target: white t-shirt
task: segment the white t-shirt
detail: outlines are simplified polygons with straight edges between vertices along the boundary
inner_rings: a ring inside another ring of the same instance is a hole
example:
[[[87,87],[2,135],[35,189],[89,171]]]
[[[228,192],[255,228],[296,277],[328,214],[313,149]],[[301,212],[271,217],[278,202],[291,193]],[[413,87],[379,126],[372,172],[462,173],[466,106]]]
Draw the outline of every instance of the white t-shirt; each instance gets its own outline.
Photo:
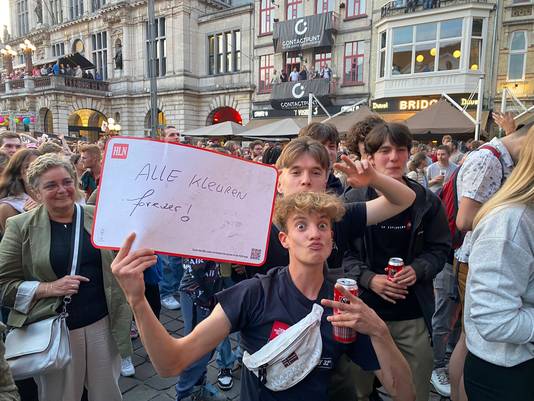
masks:
[[[432,192],[437,193],[441,189],[443,185],[457,168],[456,164],[451,163],[446,167],[441,166],[438,162],[436,162],[427,167],[427,177],[428,181],[429,181],[440,175],[443,170],[445,174],[444,180],[440,183],[428,187]]]

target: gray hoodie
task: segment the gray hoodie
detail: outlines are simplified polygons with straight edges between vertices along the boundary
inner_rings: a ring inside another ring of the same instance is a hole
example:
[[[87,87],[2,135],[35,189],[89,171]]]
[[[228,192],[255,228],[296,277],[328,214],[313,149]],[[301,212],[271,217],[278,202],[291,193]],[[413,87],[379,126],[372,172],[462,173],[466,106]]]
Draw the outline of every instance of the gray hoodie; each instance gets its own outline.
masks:
[[[464,321],[468,348],[471,353],[486,361],[499,366],[510,367],[534,358],[534,207],[522,205],[501,207],[493,211],[478,224],[472,235],[472,247],[469,259],[469,271],[467,283]]]

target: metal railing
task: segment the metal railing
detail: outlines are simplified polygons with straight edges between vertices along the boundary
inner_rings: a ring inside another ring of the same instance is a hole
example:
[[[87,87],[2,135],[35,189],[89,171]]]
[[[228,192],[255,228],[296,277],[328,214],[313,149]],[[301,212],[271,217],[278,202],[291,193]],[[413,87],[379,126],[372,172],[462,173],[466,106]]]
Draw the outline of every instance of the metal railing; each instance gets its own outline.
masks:
[[[417,12],[425,10],[455,6],[476,3],[484,3],[482,4],[492,3],[492,0],[392,0],[381,8],[381,18],[383,18]]]
[[[0,93],[7,95],[13,93],[19,94],[22,92],[31,92],[47,90],[58,90],[80,92],[84,90],[103,92],[110,92],[110,83],[106,81],[100,81],[89,79],[65,76],[43,76],[41,77],[29,77],[24,79],[12,80],[6,80],[0,84]]]

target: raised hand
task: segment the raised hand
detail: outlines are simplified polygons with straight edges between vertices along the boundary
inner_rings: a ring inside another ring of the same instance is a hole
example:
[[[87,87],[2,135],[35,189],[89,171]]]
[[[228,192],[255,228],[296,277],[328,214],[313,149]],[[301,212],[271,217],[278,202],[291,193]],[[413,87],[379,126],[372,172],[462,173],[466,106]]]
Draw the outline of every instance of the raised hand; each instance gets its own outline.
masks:
[[[131,233],[126,239],[117,255],[111,265],[112,272],[118,280],[119,284],[124,292],[129,303],[132,307],[145,299],[145,288],[143,271],[157,263],[157,258],[153,250],[147,249],[140,249],[132,252],[131,248],[136,236],[136,233]]]
[[[344,155],[340,157],[344,163],[334,163],[334,169],[340,171],[346,175],[348,184],[353,187],[368,187],[370,184],[376,176],[376,172],[368,160],[356,161],[352,161],[348,156]]]

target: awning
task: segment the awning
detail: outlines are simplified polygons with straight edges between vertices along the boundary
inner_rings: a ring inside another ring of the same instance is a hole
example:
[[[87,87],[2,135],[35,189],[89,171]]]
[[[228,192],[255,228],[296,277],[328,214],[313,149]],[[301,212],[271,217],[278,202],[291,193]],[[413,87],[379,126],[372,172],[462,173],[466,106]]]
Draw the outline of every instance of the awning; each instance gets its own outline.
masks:
[[[351,127],[356,123],[371,115],[378,115],[374,113],[366,106],[360,106],[359,108],[351,112],[344,113],[333,118],[327,120],[323,120],[323,122],[331,124],[335,126],[340,133],[344,133],[348,132]]]
[[[425,109],[418,112],[413,116],[406,120],[406,124],[410,130],[412,134],[416,135],[421,134],[462,134],[473,133],[475,130],[475,124],[461,112],[444,99],[442,99]]]
[[[76,53],[64,56],[59,59],[59,63],[68,64],[72,67],[77,67],[75,66],[80,65],[81,69],[84,70],[91,69],[95,69],[95,68],[94,64],[89,61],[89,60],[79,53]]]
[[[268,138],[273,137],[289,137],[298,135],[299,130],[307,124],[307,118],[286,118],[248,130],[238,136],[255,138],[258,137]]]
[[[330,92],[330,82],[325,79],[312,79],[312,80],[289,82],[285,82],[273,85],[271,95],[271,108],[279,110],[294,110],[308,107],[310,93],[314,94],[317,99],[324,105],[330,105],[330,100],[329,96]]]
[[[209,137],[213,136],[217,137],[228,136],[234,136],[244,132],[248,130],[248,129],[241,125],[231,121],[227,121],[222,123],[211,125],[188,131],[182,133],[182,137],[183,136]]]
[[[333,32],[335,28],[333,12],[328,12],[287,21],[275,22],[273,34],[273,42],[276,53],[299,50],[318,47],[329,46],[333,45]]]

